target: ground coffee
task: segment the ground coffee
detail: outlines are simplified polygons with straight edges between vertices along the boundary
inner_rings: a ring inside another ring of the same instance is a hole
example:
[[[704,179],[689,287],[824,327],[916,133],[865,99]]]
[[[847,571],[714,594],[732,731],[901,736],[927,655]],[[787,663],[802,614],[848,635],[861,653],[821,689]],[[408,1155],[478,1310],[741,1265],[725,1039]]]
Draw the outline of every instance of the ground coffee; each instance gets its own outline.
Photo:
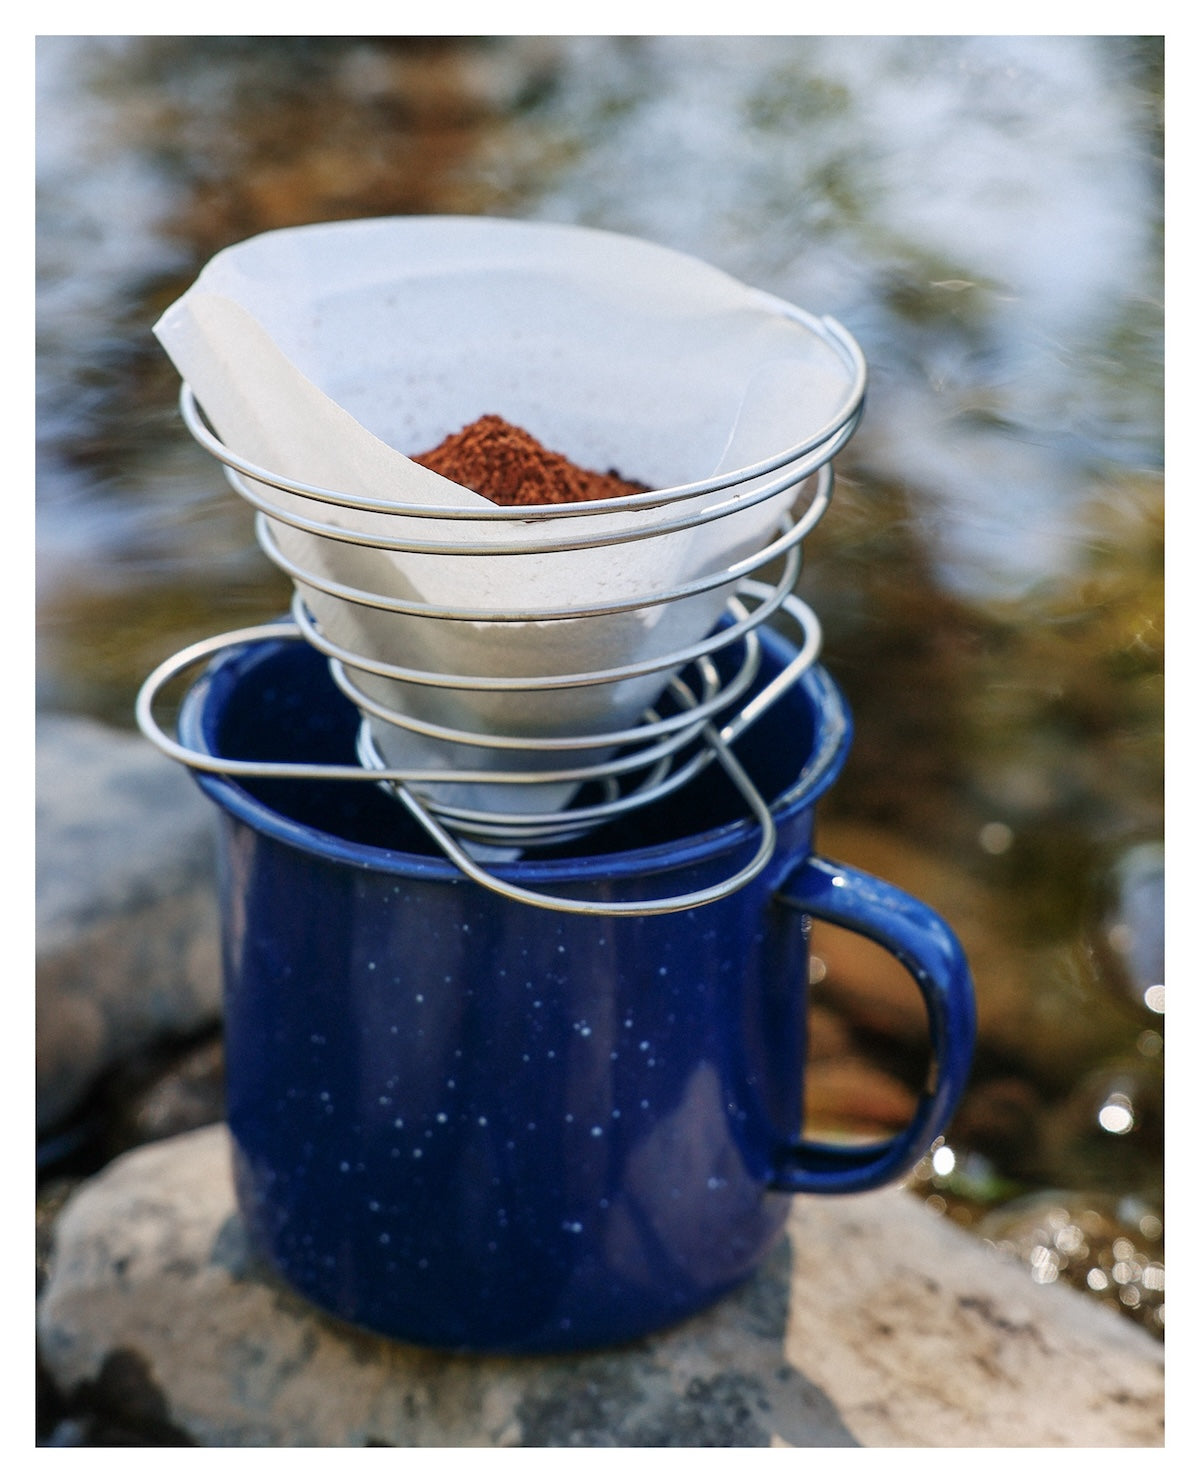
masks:
[[[414,461],[500,504],[514,506],[558,504],[619,497],[645,492],[649,486],[624,479],[613,470],[603,474],[582,469],[563,455],[548,449],[529,433],[494,414],[486,414],[441,442],[435,449],[413,456]]]

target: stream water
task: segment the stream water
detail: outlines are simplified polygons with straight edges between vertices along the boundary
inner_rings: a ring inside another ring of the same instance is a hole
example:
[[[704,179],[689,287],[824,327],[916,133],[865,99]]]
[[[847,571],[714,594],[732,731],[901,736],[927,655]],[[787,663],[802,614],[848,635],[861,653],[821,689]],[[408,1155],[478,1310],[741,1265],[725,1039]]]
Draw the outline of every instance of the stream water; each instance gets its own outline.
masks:
[[[599,225],[674,245],[850,328],[872,371],[866,419],[839,461],[834,506],[808,543],[799,591],[823,618],[825,663],[848,694],[857,727],[851,760],[822,817],[823,846],[929,900],[963,936],[978,984],[981,1040],[970,1092],[946,1140],[913,1176],[915,1192],[1025,1262],[1034,1282],[1070,1281],[1159,1334],[1163,1321],[1163,810],[1162,49],[1155,37],[569,37],[429,38],[41,37],[38,48],[38,307],[37,674],[40,707],[84,712],[128,728],[140,679],[182,643],[281,612],[289,590],[255,545],[250,515],[180,424],[177,378],[149,327],[217,249],[262,230],[306,221],[399,213],[478,212]],[[816,939],[810,1120],[834,1131],[871,1133],[897,1125],[924,1075],[915,995],[869,952],[829,930]]]

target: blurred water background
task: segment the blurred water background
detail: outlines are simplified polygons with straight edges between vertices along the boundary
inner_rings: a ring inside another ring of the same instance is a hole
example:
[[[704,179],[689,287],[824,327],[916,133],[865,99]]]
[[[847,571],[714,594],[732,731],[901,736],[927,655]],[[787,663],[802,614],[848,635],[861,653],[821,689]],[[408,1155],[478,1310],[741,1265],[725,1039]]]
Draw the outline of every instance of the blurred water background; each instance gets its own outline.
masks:
[[[469,212],[575,222],[637,234],[696,254],[740,278],[844,323],[861,343],[872,372],[865,421],[838,463],[835,504],[808,543],[799,590],[824,621],[824,660],[852,703],[857,739],[841,783],[822,808],[822,848],[895,881],[941,910],[962,936],[976,975],[982,1032],[971,1088],[945,1141],[913,1176],[914,1193],[1026,1263],[1033,1282],[1069,1281],[1159,1334],[1163,1323],[1163,266],[1161,37],[40,37],[38,40],[37,678],[39,707],[86,713],[127,729],[143,675],[185,642],[282,612],[289,586],[258,552],[248,511],[178,421],[178,379],[149,328],[218,248],[266,229],[317,220],[400,213]],[[815,939],[809,1120],[814,1129],[868,1136],[900,1125],[924,1076],[922,1017],[911,984],[874,949],[826,928]]]

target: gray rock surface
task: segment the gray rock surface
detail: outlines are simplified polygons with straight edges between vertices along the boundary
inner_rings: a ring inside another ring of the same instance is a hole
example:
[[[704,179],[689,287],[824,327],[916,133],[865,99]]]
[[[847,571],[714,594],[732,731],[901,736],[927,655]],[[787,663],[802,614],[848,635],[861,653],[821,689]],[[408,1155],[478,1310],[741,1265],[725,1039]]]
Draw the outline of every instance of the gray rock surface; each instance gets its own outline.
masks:
[[[1141,1330],[1075,1292],[1033,1285],[1022,1270],[896,1188],[856,1197],[796,1201],[785,1238],[754,1279],[725,1301],[683,1325],[621,1349],[554,1358],[478,1358],[437,1354],[367,1335],[321,1315],[278,1283],[247,1251],[232,1192],[227,1131],[219,1125],[135,1150],[77,1190],[58,1220],[50,1275],[39,1304],[39,1342],[44,1363],[64,1392],[101,1394],[171,1437],[210,1446],[681,1447],[1160,1447],[1163,1422],[1162,1348]]]
[[[102,1072],[123,1056],[166,1036],[185,1035],[216,1021],[220,1011],[219,937],[212,871],[212,809],[182,767],[165,758],[143,739],[82,718],[48,715],[38,719],[36,813],[37,1124],[40,1131],[68,1116]]]

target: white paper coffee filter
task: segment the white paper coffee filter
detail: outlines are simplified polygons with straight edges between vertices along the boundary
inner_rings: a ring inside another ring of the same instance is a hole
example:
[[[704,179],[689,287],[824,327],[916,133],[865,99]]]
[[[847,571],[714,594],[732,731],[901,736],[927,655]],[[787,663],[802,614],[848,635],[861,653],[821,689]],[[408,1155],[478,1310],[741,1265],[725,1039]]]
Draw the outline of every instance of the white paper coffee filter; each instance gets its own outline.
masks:
[[[666,489],[762,462],[827,427],[844,407],[852,377],[838,351],[777,301],[684,254],[618,235],[581,228],[464,216],[328,223],[267,233],[219,253],[154,329],[224,444],[241,458],[292,481],[376,501],[495,512],[494,504],[411,460],[484,413],[497,413],[579,464]],[[325,639],[365,659],[451,676],[570,676],[665,657],[705,637],[726,605],[728,587],[663,605],[655,596],[748,556],[775,536],[795,489],[692,529],[573,551],[450,556],[374,549],[269,520],[270,535],[285,559],[312,579],[296,581]],[[599,686],[528,693],[449,689],[403,683],[353,669],[352,676],[372,698],[412,716],[465,730],[533,737],[600,733],[629,727],[666,684],[666,672]],[[689,511],[727,502],[754,484],[702,494],[658,508],[621,508],[553,519],[449,520],[364,512],[251,482],[280,511],[368,537],[497,547],[652,532]],[[392,613],[321,591],[324,582],[479,616],[467,622]],[[635,601],[638,610],[578,620],[501,622],[500,615]],[[409,734],[375,724],[380,751],[395,766],[412,760]],[[544,755],[506,752],[496,765],[545,767]]]

